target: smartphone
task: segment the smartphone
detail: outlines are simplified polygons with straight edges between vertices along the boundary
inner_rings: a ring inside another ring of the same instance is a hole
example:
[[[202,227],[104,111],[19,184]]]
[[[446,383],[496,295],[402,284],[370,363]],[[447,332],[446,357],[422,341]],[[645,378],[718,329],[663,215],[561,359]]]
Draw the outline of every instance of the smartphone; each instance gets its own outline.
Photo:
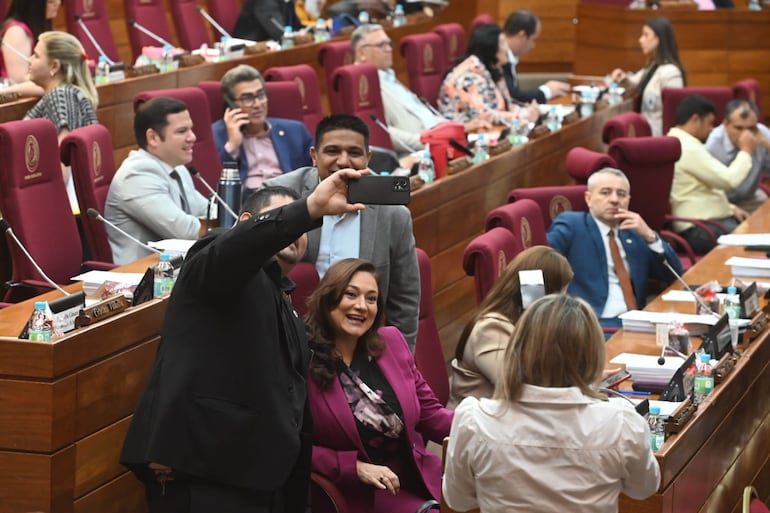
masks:
[[[604,380],[600,382],[600,388],[614,388],[631,377],[631,374],[625,370],[622,370],[610,376]]]
[[[408,177],[402,176],[389,176],[365,175],[357,179],[348,181],[348,199],[349,203],[358,203],[374,205],[407,205],[410,200],[410,182]]]
[[[225,101],[228,107],[228,108],[233,109],[239,109],[239,108],[230,97],[224,96]],[[245,133],[247,128],[247,124],[245,124],[240,127],[240,132]]]

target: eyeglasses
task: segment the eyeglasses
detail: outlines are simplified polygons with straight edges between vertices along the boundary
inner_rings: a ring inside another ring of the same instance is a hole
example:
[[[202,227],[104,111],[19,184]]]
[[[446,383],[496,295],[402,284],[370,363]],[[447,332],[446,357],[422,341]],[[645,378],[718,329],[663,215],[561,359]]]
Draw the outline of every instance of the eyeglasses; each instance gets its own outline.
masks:
[[[387,48],[392,48],[392,41],[390,40],[386,40],[388,41],[383,41],[379,43],[373,44],[365,44],[360,46],[360,48],[373,47],[375,47],[381,50],[385,50]]]
[[[266,91],[263,89],[254,94],[247,93],[240,96],[235,100],[244,106],[248,107],[254,105],[258,101],[263,101],[267,99]]]

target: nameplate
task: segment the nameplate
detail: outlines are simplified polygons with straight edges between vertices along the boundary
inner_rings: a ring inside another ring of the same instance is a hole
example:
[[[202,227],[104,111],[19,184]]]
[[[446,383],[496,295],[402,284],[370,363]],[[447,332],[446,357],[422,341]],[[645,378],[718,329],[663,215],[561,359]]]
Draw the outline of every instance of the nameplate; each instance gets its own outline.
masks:
[[[75,325],[77,328],[90,325],[113,316],[126,310],[129,306],[129,301],[123,294],[117,294],[86,308],[82,309],[75,321]]]
[[[576,110],[568,114],[563,118],[562,123],[563,126],[571,124],[580,120],[581,118],[580,113]]]
[[[738,357],[728,352],[726,352],[716,365],[713,370],[714,381],[715,385],[720,384],[730,373],[734,368]]]
[[[764,309],[754,316],[742,335],[742,338],[740,342],[740,346],[745,349],[748,345],[767,329],[768,325],[768,309],[770,309],[770,303],[764,307]]]
[[[199,54],[183,54],[179,60],[179,65],[183,68],[195,66],[202,64],[206,61],[203,56]]]
[[[549,134],[552,132],[546,126],[542,125],[538,125],[530,132],[529,136],[529,140],[536,139]]]
[[[508,151],[513,147],[510,141],[506,138],[498,141],[495,145],[491,146],[489,150],[491,156],[495,156],[504,153]]]
[[[128,66],[126,72],[126,76],[130,78],[155,74],[159,73],[159,69],[153,64],[146,64],[148,65],[132,66]]]
[[[668,418],[665,425],[665,432],[666,436],[680,432],[683,427],[690,421],[696,411],[696,407],[688,397],[681,404]]]
[[[311,34],[306,34],[308,33],[304,34],[296,34],[294,37],[294,41],[295,45],[302,45],[307,44],[314,43],[314,36]]]
[[[14,101],[20,98],[20,93],[16,92],[0,92],[0,104],[7,103]]]
[[[246,46],[244,53],[248,55],[255,55],[265,53],[268,51],[268,44],[264,41],[260,41],[253,45]]]
[[[425,181],[420,177],[417,175],[412,175],[414,176],[410,176],[410,193],[420,189],[421,188],[425,185]]]
[[[109,65],[108,72],[108,81],[111,82],[124,80],[126,77],[126,65],[122,62],[115,62]]]
[[[470,167],[473,164],[469,157],[463,156],[449,161],[445,169],[446,175],[451,175],[466,169]]]

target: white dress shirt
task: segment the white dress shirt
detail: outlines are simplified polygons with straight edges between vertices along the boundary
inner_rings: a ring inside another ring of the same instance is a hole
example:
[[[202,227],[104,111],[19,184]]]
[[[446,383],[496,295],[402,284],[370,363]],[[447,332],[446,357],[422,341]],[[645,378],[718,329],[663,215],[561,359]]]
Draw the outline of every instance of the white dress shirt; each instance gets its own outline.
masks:
[[[318,256],[316,262],[316,270],[322,279],[329,267],[338,261],[347,258],[359,258],[360,242],[360,215],[357,211],[340,215],[334,215],[324,216],[320,239]]]
[[[659,485],[660,470],[650,446],[650,430],[645,420],[624,400],[603,401],[583,395],[578,388],[547,388],[525,385],[521,399],[513,403],[470,397],[463,400],[456,410],[451,430],[443,486],[443,497],[451,508],[462,511],[478,508],[485,513],[537,512],[614,513],[618,512],[618,497],[621,492],[635,499],[643,499],[655,493]]]

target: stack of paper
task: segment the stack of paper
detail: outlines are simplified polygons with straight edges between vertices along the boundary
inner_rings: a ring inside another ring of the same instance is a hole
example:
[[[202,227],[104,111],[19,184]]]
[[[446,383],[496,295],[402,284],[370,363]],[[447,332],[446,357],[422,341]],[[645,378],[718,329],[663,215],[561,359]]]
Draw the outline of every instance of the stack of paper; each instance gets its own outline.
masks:
[[[190,248],[195,244],[196,240],[172,239],[165,239],[158,241],[152,241],[148,242],[148,245],[154,248],[169,254],[172,256],[181,255],[184,257]]]
[[[708,326],[714,326],[719,319],[716,316],[707,314],[701,315],[691,314],[687,314],[676,312],[652,312],[636,310],[632,310],[619,316],[622,321],[623,330],[651,333],[656,331],[655,325],[663,323],[678,323],[685,324],[691,334],[695,334],[706,331]]]
[[[629,353],[621,353],[611,360],[611,364],[624,364],[628,372],[632,374],[633,381],[648,382],[658,382],[666,384],[683,363],[682,359],[678,357],[665,357],[665,361],[663,365],[658,364],[659,356],[644,355]]]
[[[765,257],[759,258],[741,257],[733,256],[724,263],[732,267],[732,275],[737,276],[766,277],[770,277],[770,259],[764,258]]]
[[[92,270],[72,278],[73,281],[82,281],[84,293],[88,296],[92,295],[102,284],[108,281],[118,283],[129,285],[134,287],[140,283],[144,273],[129,273],[109,271],[102,271]]]
[[[722,235],[717,239],[718,244],[730,246],[770,246],[770,234],[766,233],[758,233],[756,234],[730,234]]]

